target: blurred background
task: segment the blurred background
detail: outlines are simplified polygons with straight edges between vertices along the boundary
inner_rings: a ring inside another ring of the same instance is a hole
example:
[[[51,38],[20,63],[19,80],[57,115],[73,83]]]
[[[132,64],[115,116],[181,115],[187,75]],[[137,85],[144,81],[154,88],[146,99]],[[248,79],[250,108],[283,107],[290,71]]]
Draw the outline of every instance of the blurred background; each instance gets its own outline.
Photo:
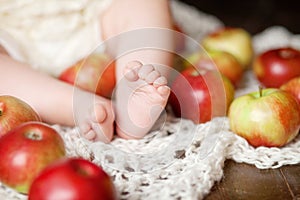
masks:
[[[225,25],[230,26],[235,26],[244,28],[252,34],[258,33],[271,26],[278,25],[283,26],[293,33],[298,35],[300,32],[300,11],[299,0],[248,0],[244,1],[238,0],[179,0],[185,3],[196,7],[200,10],[207,13],[215,16],[221,20]]]

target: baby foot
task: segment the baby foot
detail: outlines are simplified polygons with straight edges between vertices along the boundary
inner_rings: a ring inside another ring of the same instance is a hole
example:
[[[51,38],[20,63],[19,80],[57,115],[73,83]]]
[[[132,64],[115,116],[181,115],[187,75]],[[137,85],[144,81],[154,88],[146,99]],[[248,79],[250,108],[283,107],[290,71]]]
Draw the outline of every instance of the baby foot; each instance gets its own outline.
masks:
[[[139,62],[135,61],[127,64],[124,74],[124,79],[119,82],[116,93],[116,112],[117,116],[116,123],[116,129],[117,133],[120,137],[128,139],[135,138],[141,138],[145,136],[156,121],[165,107],[170,93],[170,89],[167,85],[167,81],[165,77],[160,75],[160,73],[151,65],[143,65]]]
[[[85,102],[85,104],[83,105],[77,105],[77,107],[82,109],[76,109],[75,116],[77,120],[81,135],[87,139],[91,141],[100,141],[108,143],[112,140],[114,132],[114,126],[113,128],[114,120],[114,115],[113,108],[111,102],[105,99],[100,97],[96,97],[96,102],[91,106],[86,103],[87,102],[91,102],[92,101],[87,99],[89,98],[81,99],[81,102]],[[90,110],[86,109],[86,107],[90,107]]]

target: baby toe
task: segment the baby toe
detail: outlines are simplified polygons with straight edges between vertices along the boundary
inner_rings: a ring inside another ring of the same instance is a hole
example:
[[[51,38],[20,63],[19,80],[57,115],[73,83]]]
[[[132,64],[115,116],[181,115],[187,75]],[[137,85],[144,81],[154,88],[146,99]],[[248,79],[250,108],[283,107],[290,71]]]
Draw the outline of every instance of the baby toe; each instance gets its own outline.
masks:
[[[96,133],[92,130],[88,131],[86,134],[82,135],[88,140],[93,141],[96,137]]]
[[[149,73],[145,79],[146,82],[150,84],[154,83],[154,81],[155,81],[160,77],[160,73],[157,71],[153,71]]]
[[[84,133],[87,133],[91,128],[90,123],[89,125],[88,120],[87,120],[83,123],[79,124],[79,126],[78,126],[80,131]]]
[[[113,136],[112,131],[108,131],[107,129],[108,128],[103,125],[98,124],[96,123],[92,123],[92,127],[95,133],[96,134],[94,139],[96,140],[94,141],[101,141],[105,143],[109,143],[112,139]]]
[[[138,69],[142,66],[143,66],[141,62],[139,61],[133,60],[135,61],[132,61],[128,62],[125,68],[125,69],[129,70],[133,70]]]
[[[152,65],[144,65],[139,69],[138,74],[139,78],[143,79],[145,80],[150,73],[153,72],[154,68]]]
[[[93,121],[96,122],[100,123],[104,122],[107,116],[107,112],[105,108],[102,104],[95,104],[94,108]]]
[[[164,85],[162,86],[161,86],[157,88],[157,92],[163,97],[168,97],[170,93],[170,88],[168,86]]]
[[[130,81],[135,81],[139,78],[138,76],[138,72],[142,66],[142,63],[138,61],[132,61],[128,63],[126,64],[128,65],[126,65],[123,73],[126,79]]]
[[[167,85],[167,79],[163,76],[159,76],[153,83],[154,86],[157,87],[163,86]]]

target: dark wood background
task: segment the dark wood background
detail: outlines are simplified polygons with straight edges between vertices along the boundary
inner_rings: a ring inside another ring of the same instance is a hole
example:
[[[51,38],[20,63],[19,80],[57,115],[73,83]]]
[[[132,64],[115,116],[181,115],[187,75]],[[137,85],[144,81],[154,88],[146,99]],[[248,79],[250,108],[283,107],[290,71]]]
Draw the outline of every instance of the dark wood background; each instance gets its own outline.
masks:
[[[217,17],[227,25],[241,27],[247,30],[252,34],[258,33],[270,26],[277,25],[281,25],[286,27],[290,31],[294,33],[300,33],[300,5],[298,0],[244,0],[246,1],[240,0],[179,0],[188,4],[196,7],[200,10],[209,14],[211,14]]]

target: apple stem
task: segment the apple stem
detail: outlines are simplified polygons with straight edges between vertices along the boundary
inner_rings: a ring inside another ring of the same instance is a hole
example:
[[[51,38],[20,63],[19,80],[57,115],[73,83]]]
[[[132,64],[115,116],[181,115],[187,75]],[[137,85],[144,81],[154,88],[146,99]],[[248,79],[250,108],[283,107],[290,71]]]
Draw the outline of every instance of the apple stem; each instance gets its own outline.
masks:
[[[264,96],[262,94],[263,87],[261,86],[259,86],[259,97],[260,97]]]

